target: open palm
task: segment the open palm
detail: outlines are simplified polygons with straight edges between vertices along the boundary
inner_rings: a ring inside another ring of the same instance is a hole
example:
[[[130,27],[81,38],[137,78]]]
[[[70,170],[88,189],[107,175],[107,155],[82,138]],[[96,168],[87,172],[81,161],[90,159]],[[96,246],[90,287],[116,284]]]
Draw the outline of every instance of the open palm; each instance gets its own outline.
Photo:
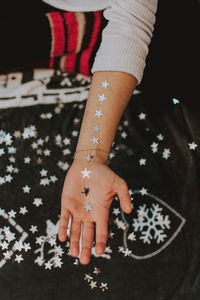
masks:
[[[79,243],[82,229],[82,247],[80,261],[83,264],[88,264],[90,260],[92,247],[94,239],[94,222],[96,225],[96,239],[95,252],[99,255],[103,254],[106,246],[108,235],[108,225],[109,211],[115,194],[117,194],[119,198],[121,207],[125,213],[130,213],[132,210],[131,201],[126,182],[115,173],[106,165],[92,162],[88,164],[81,161],[74,161],[66,175],[62,192],[61,201],[61,214],[59,224],[59,228],[58,237],[61,242],[65,242],[67,235],[67,229],[70,215],[71,215],[70,240],[70,249],[71,255],[75,257],[79,256]]]

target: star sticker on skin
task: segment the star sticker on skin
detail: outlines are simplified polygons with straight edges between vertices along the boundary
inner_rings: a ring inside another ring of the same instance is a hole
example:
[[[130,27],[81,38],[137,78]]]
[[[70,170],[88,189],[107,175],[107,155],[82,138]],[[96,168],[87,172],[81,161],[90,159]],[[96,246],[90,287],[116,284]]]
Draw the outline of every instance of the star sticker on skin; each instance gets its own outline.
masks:
[[[106,79],[103,83],[102,81],[102,86],[103,88],[107,88],[109,84],[107,80]]]
[[[90,161],[94,161],[93,157],[95,156],[91,156],[89,153],[85,158],[89,164]]]
[[[107,98],[104,96],[104,94],[100,95],[99,96],[99,102],[103,103]]]
[[[99,144],[98,140],[100,139],[94,136],[93,137],[91,140],[93,144]]]
[[[98,116],[96,117],[101,118],[99,117],[103,115],[102,110],[96,110],[96,112],[94,116]]]
[[[92,210],[92,204],[91,206],[88,202],[84,207],[85,208],[87,212]]]
[[[89,192],[89,188],[84,188],[84,191],[80,192],[86,195],[87,196]]]
[[[89,179],[90,176],[88,175],[92,172],[90,171],[88,171],[86,167],[85,170],[80,172],[83,174],[83,178],[88,177]]]
[[[95,125],[94,127],[93,125],[93,129],[95,132],[99,132],[101,128],[97,125]]]

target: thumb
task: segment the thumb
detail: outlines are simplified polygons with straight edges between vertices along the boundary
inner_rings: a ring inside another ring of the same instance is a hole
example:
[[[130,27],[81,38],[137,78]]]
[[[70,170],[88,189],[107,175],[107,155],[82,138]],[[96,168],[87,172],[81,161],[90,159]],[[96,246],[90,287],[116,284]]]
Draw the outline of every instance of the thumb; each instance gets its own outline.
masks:
[[[131,213],[132,211],[132,207],[131,198],[129,193],[128,188],[126,181],[119,177],[116,181],[116,192],[118,195],[120,202],[121,209],[126,213]]]

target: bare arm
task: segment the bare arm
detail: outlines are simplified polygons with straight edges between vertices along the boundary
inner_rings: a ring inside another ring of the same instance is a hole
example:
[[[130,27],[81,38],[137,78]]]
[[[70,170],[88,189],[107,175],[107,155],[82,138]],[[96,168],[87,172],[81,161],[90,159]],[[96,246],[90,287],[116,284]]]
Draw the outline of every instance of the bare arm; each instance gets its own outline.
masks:
[[[88,149],[89,147],[97,149],[99,148],[104,149],[109,152],[114,138],[115,136],[117,127],[125,108],[126,107],[137,84],[137,79],[132,75],[128,73],[116,71],[96,71],[93,76],[90,91],[88,97],[80,132],[76,150]],[[106,154],[103,152],[94,150],[89,152],[94,154],[96,160],[104,162],[106,158]],[[86,152],[80,152],[76,154],[76,158],[85,158],[87,150]],[[105,89],[102,83],[106,81],[110,84]],[[102,114],[100,117],[96,116],[96,111],[100,111]],[[94,145],[92,140],[94,136],[98,139]],[[100,128],[97,132],[93,127],[97,125]],[[102,98],[107,98],[104,100],[99,100]]]
[[[81,129],[77,145],[77,151],[82,150],[75,155],[75,158],[66,176],[63,188],[61,202],[61,214],[59,226],[59,241],[66,241],[66,233],[70,215],[72,219],[70,230],[70,247],[71,255],[75,257],[80,256],[80,262],[83,264],[89,264],[94,238],[94,222],[96,225],[96,241],[95,250],[98,255],[103,254],[106,246],[108,234],[108,226],[109,211],[115,194],[119,197],[121,209],[126,213],[132,212],[131,200],[126,182],[115,173],[106,165],[107,159],[107,152],[95,150],[99,148],[109,151],[113,142],[118,124],[125,108],[129,101],[137,82],[136,78],[132,75],[124,72],[112,71],[99,71],[94,73],[88,98],[82,122]],[[101,85],[107,81],[109,85],[105,88]],[[80,240],[82,245],[81,256],[79,251]],[[92,160],[87,160],[88,154],[94,159]],[[93,148],[94,150],[84,150],[89,148]],[[94,127],[99,128],[96,132]],[[80,238],[82,231],[82,240]]]

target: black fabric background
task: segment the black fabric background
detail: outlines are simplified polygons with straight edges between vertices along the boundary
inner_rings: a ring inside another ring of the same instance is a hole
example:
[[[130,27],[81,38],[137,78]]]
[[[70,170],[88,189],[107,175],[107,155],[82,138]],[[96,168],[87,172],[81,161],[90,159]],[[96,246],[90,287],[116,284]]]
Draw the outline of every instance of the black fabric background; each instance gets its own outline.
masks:
[[[50,158],[44,158],[42,166],[36,164],[34,151],[29,147],[34,140],[15,139],[13,146],[17,147],[16,164],[19,168],[20,172],[11,183],[1,186],[1,207],[8,211],[12,209],[19,212],[19,207],[26,204],[30,212],[23,216],[17,213],[16,220],[29,235],[26,241],[31,243],[32,249],[23,254],[24,261],[18,264],[13,258],[0,269],[0,281],[1,299],[5,300],[66,299],[95,299],[178,300],[197,300],[200,296],[200,281],[199,264],[200,260],[199,223],[200,194],[199,177],[199,149],[189,150],[188,143],[194,140],[199,146],[199,112],[192,111],[185,107],[182,103],[174,105],[170,100],[164,106],[162,102],[156,107],[152,106],[149,98],[139,94],[133,96],[122,117],[113,148],[115,155],[110,162],[110,167],[126,180],[130,189],[137,190],[145,186],[150,193],[162,199],[185,218],[186,222],[176,238],[160,253],[148,259],[139,260],[124,256],[118,252],[118,246],[122,246],[122,231],[117,230],[113,222],[114,214],[110,214],[109,228],[115,233],[115,238],[107,240],[113,251],[109,260],[92,257],[89,266],[73,265],[74,258],[64,255],[62,268],[48,270],[33,263],[36,256],[34,252],[37,247],[34,237],[45,234],[45,220],[50,219],[55,223],[60,212],[60,196],[65,174],[56,164],[58,160],[65,160],[70,164],[72,156],[64,157],[60,149],[53,142],[56,135],[67,136],[73,141],[69,147],[73,154],[78,137],[72,137],[73,130],[79,130],[80,123],[75,125],[73,121],[76,117],[81,120],[84,108],[75,102],[65,105],[61,113],[48,120],[43,120],[38,116],[42,113],[52,112],[56,105],[38,105],[34,107],[5,109],[0,112],[1,127],[6,133],[21,130],[30,124],[35,125],[38,131],[39,137],[49,136],[49,141],[45,147],[51,149],[52,153]],[[103,282],[108,282],[109,289],[103,292],[99,289],[92,290],[84,279],[84,275],[93,273],[94,265],[102,270],[99,276]],[[55,185],[43,187],[38,184],[39,172],[42,167],[55,174],[59,179]],[[133,200],[135,210],[133,214],[124,216],[130,225],[138,206],[142,203],[150,203],[150,197],[138,195]],[[150,145],[156,141],[156,137],[159,133],[163,134],[164,140],[159,143],[159,153],[152,153]],[[141,255],[145,251],[145,247],[137,243],[129,245],[130,249]],[[34,197],[41,197],[45,203],[40,208],[32,207],[31,202]],[[172,222],[169,236],[175,231],[178,225],[178,220],[171,215]],[[31,187],[32,193],[26,195],[22,193],[22,187],[26,183]],[[36,234],[30,234],[29,229],[32,224],[37,224],[40,231]],[[170,148],[171,156],[165,160],[162,156],[163,148]],[[0,161],[2,177],[8,162],[6,157]],[[25,166],[22,159],[28,155],[33,159],[29,167]],[[145,157],[147,162],[146,166],[139,166],[138,161],[141,157]],[[147,252],[154,250],[159,246],[152,242]],[[146,120],[139,120],[138,115],[142,112],[146,114]],[[119,205],[118,201],[113,201],[111,210]],[[121,136],[122,130],[128,134],[125,139]],[[58,81],[54,75],[55,84],[58,88]],[[1,225],[7,225],[5,221],[1,219]],[[124,126],[124,121],[128,121],[128,125]],[[133,155],[129,155],[132,148]],[[53,82],[49,88],[53,88]]]
[[[125,144],[125,148],[133,148],[134,155],[130,156],[122,148],[112,160],[111,167],[126,180],[130,188],[139,189],[143,186],[177,210],[187,220],[182,230],[171,244],[163,251],[157,255],[147,260],[135,260],[118,253],[117,248],[121,243],[122,237],[111,221],[110,225],[115,233],[115,239],[109,242],[114,250],[111,261],[92,257],[91,263],[87,266],[73,266],[74,259],[69,256],[64,257],[64,263],[61,269],[46,270],[33,263],[34,257],[33,249],[24,254],[24,261],[19,264],[15,262],[8,262],[0,271],[0,300],[37,300],[72,299],[147,300],[200,300],[200,229],[199,222],[200,194],[199,175],[200,153],[198,148],[194,151],[188,150],[188,143],[194,140],[199,145],[200,114],[198,109],[198,75],[195,77],[195,70],[199,72],[199,45],[198,41],[199,31],[199,3],[195,1],[160,1],[155,31],[151,45],[143,80],[140,88],[144,94],[133,97],[124,113],[120,125],[127,119],[130,125],[126,128],[128,135],[127,139],[122,141],[119,130],[116,137],[117,144]],[[35,192],[45,199],[45,204],[40,210],[40,214],[37,209],[30,210],[28,216],[18,216],[18,221],[27,232],[31,223],[37,223],[41,233],[45,231],[45,224],[44,219],[50,218],[56,222],[60,207],[60,194],[62,187],[65,173],[54,165],[61,155],[50,141],[49,145],[53,152],[51,159],[46,161],[45,166],[49,170],[54,169],[59,180],[55,185],[42,190],[37,184],[37,179],[39,168],[35,165],[28,169],[24,168],[20,176],[9,185],[1,187],[1,206],[7,210],[18,209],[23,199],[21,187],[26,178]],[[17,129],[21,130],[30,124],[35,124],[40,130],[40,136],[48,135],[53,139],[56,134],[69,135],[74,130],[73,119],[82,117],[83,111],[73,104],[66,104],[61,114],[50,120],[42,120],[37,117],[42,112],[47,112],[53,109],[51,105],[8,109],[0,111],[0,128],[10,133]],[[9,58],[9,68],[16,59],[13,53],[16,44],[27,36],[24,30],[17,35],[12,33],[15,29],[14,20],[23,18],[23,29],[25,30],[24,20],[35,27],[35,16],[42,15],[47,6],[38,1],[23,3],[23,10],[20,4],[13,4],[7,0],[5,8],[1,10],[1,21],[4,25],[1,29],[1,36],[4,40],[0,56],[2,62]],[[108,281],[109,290],[103,292],[98,289],[91,290],[84,278],[84,273],[92,273],[94,265],[102,269],[102,281]],[[153,156],[150,146],[160,131],[165,136],[164,145],[172,150],[171,158],[164,160],[161,154]],[[22,51],[16,51],[18,61],[25,63],[31,59],[38,59],[43,50],[36,44],[31,44],[26,57]],[[15,142],[20,151],[17,157],[17,165],[22,168],[22,160],[26,153],[30,154],[29,144],[21,140]],[[138,167],[138,160],[144,155],[148,161],[146,168]],[[148,116],[142,124],[137,115],[144,111]],[[180,105],[173,105],[170,97],[175,97],[181,100]],[[1,164],[1,171],[3,175],[7,162],[7,157]],[[28,241],[34,245],[34,237],[29,236]],[[75,137],[70,149],[75,149],[76,141]],[[113,207],[118,207],[117,203],[113,201]],[[132,216],[125,216],[129,221]],[[136,196],[135,209],[138,204]],[[44,37],[41,31],[40,40]],[[2,219],[0,225],[5,225]],[[151,131],[146,131],[147,126]]]

